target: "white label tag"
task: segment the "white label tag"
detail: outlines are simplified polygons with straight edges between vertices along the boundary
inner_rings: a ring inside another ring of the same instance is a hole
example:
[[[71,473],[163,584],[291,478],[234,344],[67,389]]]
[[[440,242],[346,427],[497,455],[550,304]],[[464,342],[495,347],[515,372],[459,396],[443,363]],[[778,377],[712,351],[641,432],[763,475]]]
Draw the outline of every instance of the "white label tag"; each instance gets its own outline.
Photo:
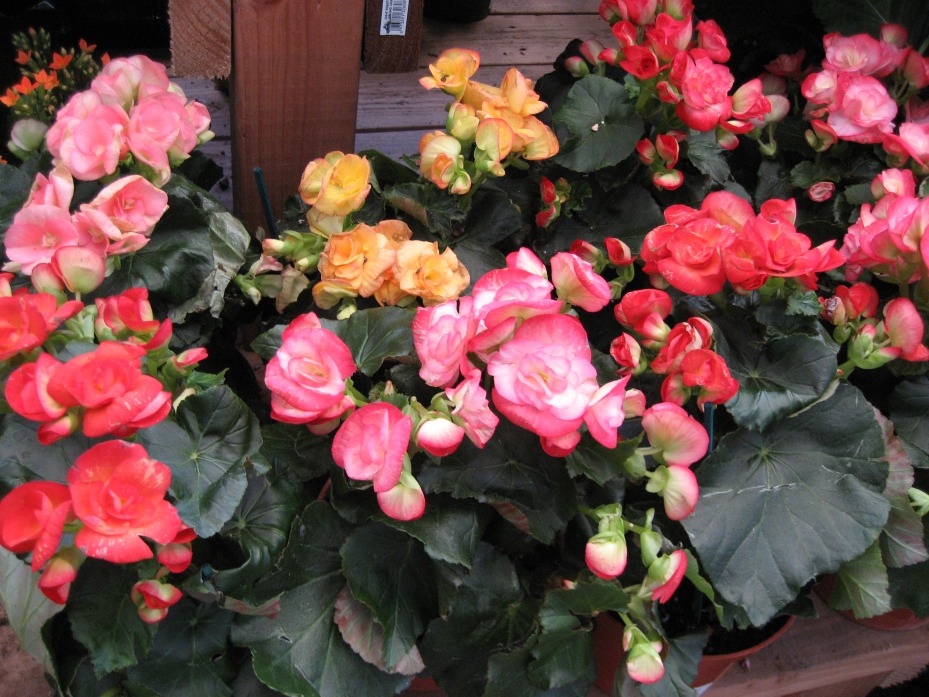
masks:
[[[382,15],[380,25],[380,36],[404,36],[406,31],[407,18],[409,6],[409,0],[383,0],[382,9]]]

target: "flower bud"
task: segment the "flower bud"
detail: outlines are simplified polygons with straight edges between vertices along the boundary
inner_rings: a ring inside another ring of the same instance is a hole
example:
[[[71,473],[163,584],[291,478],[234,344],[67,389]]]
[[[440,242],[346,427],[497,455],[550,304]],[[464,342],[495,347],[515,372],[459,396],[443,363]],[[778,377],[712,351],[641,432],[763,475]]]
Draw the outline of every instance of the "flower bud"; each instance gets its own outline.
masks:
[[[420,518],[425,510],[425,498],[419,483],[408,471],[404,470],[397,484],[388,490],[377,494],[378,503],[382,511],[391,518],[402,521],[414,520]]]
[[[588,540],[585,549],[585,561],[589,569],[598,577],[608,580],[618,577],[624,571],[627,561],[627,547],[624,536],[621,532],[608,531],[596,534]]]
[[[45,141],[45,136],[49,127],[44,123],[35,119],[28,118],[16,121],[11,130],[11,139],[7,145],[8,149],[17,157],[24,160],[42,149]]]
[[[76,578],[80,566],[83,562],[84,556],[76,547],[64,547],[54,555],[46,566],[37,584],[40,591],[48,598],[57,604],[64,605],[68,597],[71,584]]]
[[[106,265],[102,257],[95,250],[85,247],[69,246],[58,249],[54,254],[51,261],[51,265],[56,274],[60,276],[66,287],[73,293],[88,293],[100,286],[106,276]]]

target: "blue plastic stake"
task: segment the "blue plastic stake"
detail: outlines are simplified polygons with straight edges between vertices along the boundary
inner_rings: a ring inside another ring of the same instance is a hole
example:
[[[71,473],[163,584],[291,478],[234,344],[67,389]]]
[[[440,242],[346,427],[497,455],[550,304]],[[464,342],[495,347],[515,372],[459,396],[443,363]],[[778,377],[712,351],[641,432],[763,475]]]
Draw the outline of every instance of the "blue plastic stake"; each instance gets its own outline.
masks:
[[[268,237],[275,239],[279,236],[277,227],[274,218],[273,211],[262,169],[261,167],[255,167],[253,171],[262,205],[263,210],[268,226]]]

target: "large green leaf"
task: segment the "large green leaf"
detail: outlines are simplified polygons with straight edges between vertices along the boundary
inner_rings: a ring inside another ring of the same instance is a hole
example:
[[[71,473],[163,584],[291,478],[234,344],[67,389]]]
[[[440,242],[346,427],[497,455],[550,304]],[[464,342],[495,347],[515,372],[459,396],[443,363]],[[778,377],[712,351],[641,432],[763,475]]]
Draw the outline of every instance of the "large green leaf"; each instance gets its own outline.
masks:
[[[39,590],[37,584],[41,573],[31,571],[30,567],[5,548],[0,548],[0,604],[5,610],[9,625],[17,636],[23,649],[33,656],[48,671],[52,670],[51,660],[42,638],[41,631],[43,626],[48,619],[62,610],[62,606],[52,602]]]
[[[429,497],[424,515],[419,519],[411,521],[398,521],[384,517],[386,524],[403,531],[423,543],[425,552],[430,558],[470,568],[476,553],[490,514],[489,509],[474,506],[447,496],[434,495]]]
[[[718,144],[714,131],[700,132],[692,130],[688,134],[687,141],[686,156],[697,169],[717,184],[721,184],[732,178],[731,171],[725,156],[726,151]]]
[[[880,540],[880,545],[883,561],[890,567],[902,567],[929,560],[929,555],[924,540],[922,519],[913,509],[908,496],[905,494],[889,497],[891,507],[887,522],[883,529]]]
[[[151,690],[160,697],[228,697],[234,694],[227,684],[235,675],[235,667],[229,654],[228,638],[234,614],[214,606],[196,603],[185,598],[170,609],[166,618],[161,622],[152,648],[144,660],[129,670],[129,680]]]
[[[535,663],[532,657],[533,646],[525,646],[511,651],[494,654],[489,660],[487,688],[481,697],[587,697],[592,682],[593,664],[590,664],[590,672],[569,682],[548,688],[541,687],[534,683],[531,671]],[[590,637],[586,636],[588,643],[590,643]],[[592,659],[592,648],[590,652]]]
[[[444,190],[441,190],[430,182],[418,181],[391,186],[383,191],[385,201],[396,209],[405,213],[432,232],[446,237],[463,228],[466,215],[459,205],[458,197]]]
[[[471,570],[457,580],[457,590],[447,612],[431,622],[420,647],[428,669],[451,694],[481,694],[486,682],[488,654],[500,646],[509,646],[524,640],[530,633],[537,609],[532,601],[525,596],[513,563],[497,549],[482,542]]]
[[[929,467],[929,430],[926,426],[929,409],[929,378],[925,377],[905,380],[895,388],[890,398],[891,410],[890,417],[893,422],[897,434],[906,444],[914,465],[918,467]]]
[[[336,598],[345,584],[340,551],[350,529],[327,504],[314,501],[296,521],[278,571],[263,583],[265,596],[272,597],[282,592],[280,613],[274,618],[254,617],[238,618],[233,631],[233,641],[251,649],[256,674],[262,682],[287,695],[334,697],[353,695],[369,697],[387,697],[395,693],[406,680],[401,676],[387,675],[363,660],[343,641],[333,619]]]
[[[851,610],[857,618],[865,618],[883,614],[892,610],[887,570],[882,560],[879,545],[875,543],[868,548],[866,552],[844,565],[836,575],[836,583],[829,600],[831,607],[842,610]]]
[[[837,363],[834,352],[821,342],[809,337],[797,335],[784,338],[760,345],[743,340],[736,343],[736,337],[727,336],[725,341],[719,341],[718,348],[728,365],[733,376],[739,383],[739,390],[736,396],[725,405],[739,425],[760,430],[808,405],[823,396],[835,377]]]
[[[813,10],[828,32],[838,32],[848,36],[860,33],[869,33],[877,37],[882,24],[897,23],[907,27],[910,33],[909,40],[914,47],[918,47],[926,37],[929,24],[925,3],[921,0],[813,0]]]
[[[724,599],[745,609],[752,623],[762,625],[795,596],[802,587],[817,574],[833,571],[864,552],[877,538],[888,516],[889,504],[882,494],[888,466],[879,459],[884,453],[883,439],[872,408],[857,389],[844,384],[829,398],[788,419],[778,421],[762,433],[741,429],[725,436],[697,470],[701,495],[694,513],[682,522],[712,583]]]
[[[0,494],[27,481],[43,480],[65,483],[67,474],[75,459],[90,447],[94,442],[77,433],[48,446],[38,443],[37,432],[37,423],[28,421],[17,415],[5,415],[0,422]]]
[[[619,163],[632,153],[644,130],[644,125],[622,84],[602,76],[590,75],[575,83],[555,117],[555,123],[565,125],[571,137],[562,144],[561,152],[552,159],[557,163],[578,172],[590,172]]]
[[[164,189],[169,194],[169,207],[156,227],[148,244],[137,252],[120,258],[120,268],[110,276],[96,292],[97,296],[115,295],[131,287],[146,287],[153,306],[158,314],[168,315],[177,323],[183,322],[189,312],[208,309],[216,316],[221,307],[223,291],[244,261],[244,253],[248,243],[248,233],[217,201],[182,177],[176,175]]]
[[[581,474],[602,485],[622,475],[623,471],[623,464],[632,456],[642,439],[641,435],[635,438],[619,442],[615,448],[608,448],[595,441],[590,435],[585,433],[577,447],[567,457],[567,463],[570,472],[574,475]]]
[[[28,196],[32,180],[27,174],[20,169],[8,164],[0,163],[0,236],[4,233],[11,223],[14,216],[20,209]]]
[[[70,590],[67,610],[74,638],[89,650],[95,671],[98,676],[132,666],[151,649],[156,626],[146,624],[140,619],[136,606],[130,598],[131,588],[138,579],[136,571],[130,567],[92,559],[88,559],[81,567],[80,571]]]
[[[378,523],[372,523],[358,529],[349,536],[342,548],[343,570],[353,596],[371,608],[377,621],[384,630],[384,660],[389,669],[393,669],[399,661],[407,656],[425,630],[429,620],[437,614],[435,582],[430,571],[432,565],[420,542],[402,532]]]
[[[264,424],[261,429],[262,441],[261,449],[255,460],[269,468],[273,476],[281,476],[297,481],[304,482],[327,475],[334,464],[331,455],[331,438],[310,433],[305,426],[280,423]]]
[[[550,542],[573,515],[577,505],[575,488],[562,459],[549,456],[541,448],[538,437],[503,420],[498,426],[495,437],[481,450],[466,440],[453,454],[443,458],[441,467],[426,468],[419,476],[420,484],[429,492],[446,492],[457,498],[473,498],[486,503],[509,503],[525,515],[529,532],[542,542]]]
[[[338,335],[351,351],[358,369],[370,377],[380,366],[386,357],[405,356],[413,352],[413,344],[411,327],[414,316],[412,311],[395,307],[383,307],[356,311],[348,320],[321,320],[322,326]]]
[[[208,537],[218,532],[232,516],[246,490],[247,478],[244,464],[247,458],[258,451],[261,441],[257,418],[228,387],[220,386],[186,398],[177,409],[177,424],[166,421],[138,432],[139,441],[146,446],[150,455],[168,465],[172,471],[171,491],[177,499],[177,507],[182,519],[202,537]]]

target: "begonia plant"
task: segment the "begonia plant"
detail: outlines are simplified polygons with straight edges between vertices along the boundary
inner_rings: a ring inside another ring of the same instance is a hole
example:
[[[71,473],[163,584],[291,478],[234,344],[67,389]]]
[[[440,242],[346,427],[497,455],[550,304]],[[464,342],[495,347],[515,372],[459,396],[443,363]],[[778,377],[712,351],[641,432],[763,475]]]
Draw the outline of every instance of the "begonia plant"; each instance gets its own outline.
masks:
[[[480,55],[463,46],[442,53],[419,82],[449,95],[445,129],[423,134],[419,152],[397,162],[376,151],[319,153],[295,179],[277,234],[248,230],[202,188],[211,182],[196,147],[211,138],[208,113],[171,81],[164,67],[142,56],[110,60],[69,98],[44,103],[54,117],[30,139],[15,110],[11,151],[23,164],[0,166],[0,222],[6,259],[0,278],[0,494],[0,597],[25,646],[42,661],[58,694],[393,696],[427,675],[451,696],[586,696],[594,679],[593,617],[610,612],[621,622],[625,662],[615,677],[614,694],[689,695],[707,628],[671,618],[682,583],[696,589],[718,625],[763,625],[780,613],[809,612],[808,589],[823,574],[837,573],[832,603],[864,617],[902,606],[926,617],[925,469],[929,464],[926,316],[929,308],[929,252],[925,133],[926,27],[912,16],[881,24],[864,8],[854,23],[829,0],[816,0],[817,45],[779,47],[753,68],[727,41],[727,16],[710,16],[689,0],[601,0],[616,44],[574,40],[536,85],[512,68],[497,85],[480,82]],[[26,74],[3,103],[48,98]]]

